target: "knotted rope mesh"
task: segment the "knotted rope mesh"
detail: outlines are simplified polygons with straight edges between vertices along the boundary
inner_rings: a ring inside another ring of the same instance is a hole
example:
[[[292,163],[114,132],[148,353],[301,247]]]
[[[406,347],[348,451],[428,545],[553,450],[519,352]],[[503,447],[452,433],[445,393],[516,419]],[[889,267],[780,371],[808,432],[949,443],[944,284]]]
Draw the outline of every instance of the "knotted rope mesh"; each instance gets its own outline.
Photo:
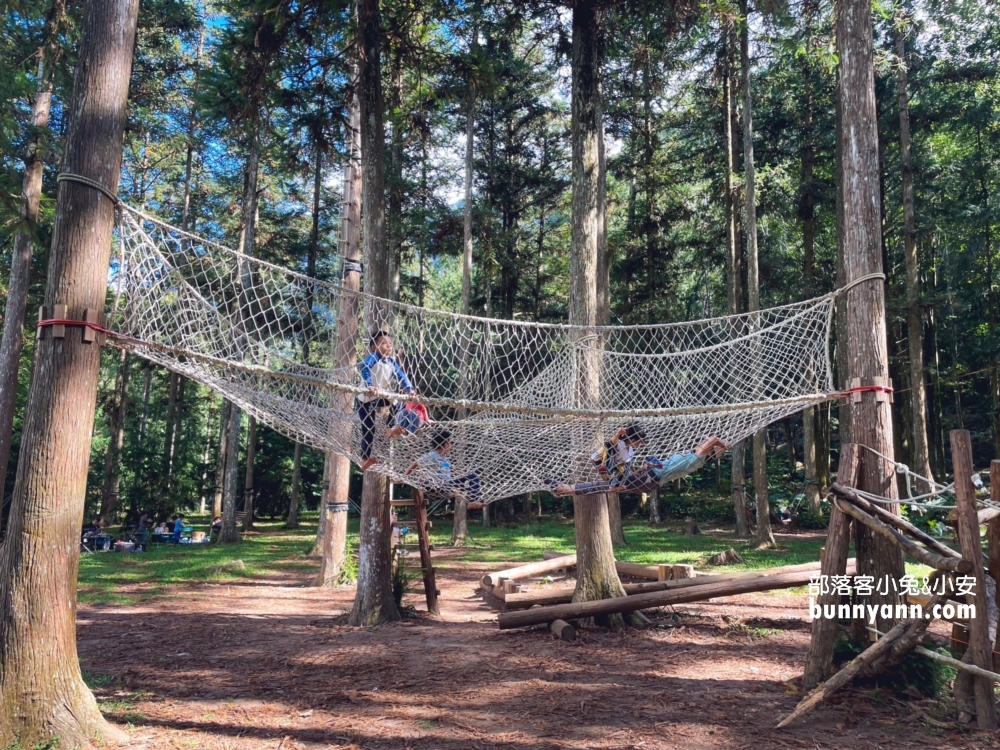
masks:
[[[484,502],[550,487],[552,481],[573,483],[598,479],[588,455],[621,426],[639,423],[648,437],[640,453],[661,458],[690,450],[710,435],[732,443],[807,406],[827,400],[833,390],[829,366],[828,343],[834,295],[752,313],[685,323],[591,328],[479,318],[415,307],[362,294],[244,255],[122,205],[118,228],[119,250],[109,280],[115,298],[109,324],[116,344],[215,390],[263,422],[299,442],[360,461],[362,433],[358,398],[378,397],[393,403],[416,399],[427,407],[431,421],[396,438],[385,435],[392,406],[377,415],[370,455],[379,461],[372,469],[425,490],[439,489],[439,478],[420,469],[406,473],[415,459],[431,450],[431,438],[442,428],[451,432],[451,473],[454,478],[476,474]],[[389,391],[369,392],[358,365],[369,353],[369,335],[378,329],[390,332],[398,361],[418,392],[414,399]]]

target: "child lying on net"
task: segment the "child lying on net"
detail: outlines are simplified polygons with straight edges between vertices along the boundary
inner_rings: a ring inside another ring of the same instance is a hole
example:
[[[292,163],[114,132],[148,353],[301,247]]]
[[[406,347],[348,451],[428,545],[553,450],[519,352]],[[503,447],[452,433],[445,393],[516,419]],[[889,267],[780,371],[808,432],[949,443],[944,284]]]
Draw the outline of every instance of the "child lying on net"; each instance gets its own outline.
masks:
[[[718,458],[729,447],[717,437],[711,437],[697,446],[694,452],[675,454],[664,460],[650,456],[639,466],[628,463],[621,469],[619,464],[614,465],[614,475],[606,466],[597,468],[602,477],[609,477],[601,481],[573,485],[558,484],[553,491],[557,496],[589,495],[610,492],[649,492],[670,481],[676,480],[701,468],[709,458]],[[644,442],[644,436],[638,427],[638,434],[628,432],[631,428],[624,428],[615,434],[619,442],[624,442],[631,433],[630,445],[626,444],[625,450],[634,453],[634,448]],[[595,461],[610,443],[618,450],[612,439],[593,457]],[[623,451],[613,455],[624,456]]]
[[[451,465],[447,457],[452,447],[450,431],[438,428],[431,436],[431,450],[417,458],[405,471],[405,475],[416,475],[417,480],[426,486],[428,495],[439,498],[454,498],[463,497],[475,503],[480,498],[481,481],[478,474],[472,473],[453,479],[451,472]]]

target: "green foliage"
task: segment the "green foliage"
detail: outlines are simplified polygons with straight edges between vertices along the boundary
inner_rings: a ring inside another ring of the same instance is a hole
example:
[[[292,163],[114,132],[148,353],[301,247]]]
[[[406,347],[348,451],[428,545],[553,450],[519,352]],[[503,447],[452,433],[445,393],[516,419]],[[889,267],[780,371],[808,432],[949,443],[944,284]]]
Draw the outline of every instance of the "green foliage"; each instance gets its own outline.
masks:
[[[877,690],[887,689],[901,695],[908,688],[916,688],[923,696],[936,697],[947,694],[956,674],[956,669],[925,656],[911,651],[906,654],[897,666],[883,674],[859,679],[858,684],[866,688]],[[846,638],[838,638],[833,655],[835,664],[842,665],[859,655],[870,643],[857,644]]]
[[[802,504],[794,520],[795,526],[802,529],[811,529],[818,530],[827,528],[829,521],[827,514],[813,510],[808,504]]]
[[[416,576],[407,570],[406,560],[408,556],[406,551],[403,547],[398,547],[394,550],[391,578],[391,588],[393,597],[397,608],[402,608],[403,597],[410,591],[411,585]]]

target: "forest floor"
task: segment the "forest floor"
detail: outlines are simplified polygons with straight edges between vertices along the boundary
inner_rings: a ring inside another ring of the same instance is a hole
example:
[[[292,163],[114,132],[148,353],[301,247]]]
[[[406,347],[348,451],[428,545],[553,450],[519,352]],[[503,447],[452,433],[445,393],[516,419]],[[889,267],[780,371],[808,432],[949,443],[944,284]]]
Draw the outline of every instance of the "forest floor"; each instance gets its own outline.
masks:
[[[575,643],[556,641],[544,630],[498,631],[495,614],[478,593],[479,577],[510,560],[539,559],[543,549],[566,549],[572,545],[572,524],[563,522],[508,529],[474,529],[476,546],[460,551],[439,544],[434,554],[441,592],[439,617],[426,616],[419,579],[406,598],[411,617],[374,630],[347,626],[353,586],[325,592],[308,586],[317,564],[304,555],[315,527],[291,533],[269,525],[235,547],[167,546],[145,554],[87,554],[82,561],[78,633],[81,664],[107,718],[129,731],[134,749],[183,748],[277,750],[333,748],[547,748],[731,748],[964,748],[996,746],[999,738],[953,728],[949,699],[922,698],[873,687],[846,690],[789,730],[772,728],[802,698],[796,684],[809,640],[805,590],[748,595],[656,612],[653,628],[616,634],[598,629],[581,631]],[[814,559],[823,536],[817,532],[779,535],[779,551],[756,554],[735,543],[727,529],[710,530],[700,537],[683,537],[674,529],[627,525],[630,545],[623,558],[695,563],[707,553],[735,546],[753,567]],[[450,531],[445,524],[434,532],[441,543]]]

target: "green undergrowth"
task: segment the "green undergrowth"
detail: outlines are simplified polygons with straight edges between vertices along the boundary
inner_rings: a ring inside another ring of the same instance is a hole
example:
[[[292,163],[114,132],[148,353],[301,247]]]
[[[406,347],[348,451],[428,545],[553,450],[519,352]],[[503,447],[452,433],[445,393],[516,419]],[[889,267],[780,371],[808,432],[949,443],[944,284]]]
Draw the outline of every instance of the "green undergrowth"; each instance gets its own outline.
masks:
[[[889,690],[896,693],[902,693],[909,688],[914,688],[922,695],[928,697],[937,697],[947,693],[957,673],[954,668],[923,655],[910,651],[903,658],[898,666],[879,675],[858,679],[855,683],[862,687],[878,690]],[[846,638],[839,638],[835,647],[834,660],[836,664],[843,665],[859,655],[871,643],[857,644]]]

